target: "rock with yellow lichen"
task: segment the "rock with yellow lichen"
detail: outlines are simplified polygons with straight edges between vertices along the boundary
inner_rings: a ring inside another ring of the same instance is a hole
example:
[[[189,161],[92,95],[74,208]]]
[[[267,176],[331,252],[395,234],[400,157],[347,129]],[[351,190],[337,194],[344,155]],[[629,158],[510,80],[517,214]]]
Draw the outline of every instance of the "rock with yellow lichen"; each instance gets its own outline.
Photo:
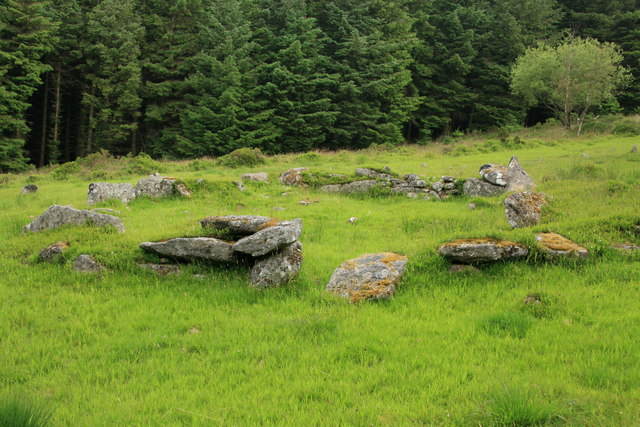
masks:
[[[387,299],[393,296],[404,273],[408,259],[404,256],[393,253],[387,252],[386,253],[366,254],[354,259],[343,262],[334,272],[327,286],[326,291],[349,299],[353,303],[363,300],[376,300]]]
[[[277,224],[278,221],[270,217],[255,215],[227,215],[223,216],[213,216],[202,219],[200,223],[203,228],[221,231],[224,230],[230,234],[236,236],[244,236],[253,234],[263,229]]]
[[[259,289],[274,287],[284,284],[292,280],[298,273],[301,267],[303,261],[302,246],[297,240],[282,249],[257,261],[252,268],[249,274],[250,286]]]
[[[585,259],[590,255],[587,249],[568,239],[556,233],[541,233],[536,235],[536,239],[543,249],[546,254],[552,258],[570,258]]]
[[[508,241],[502,240],[482,238],[483,239],[460,239],[450,242],[445,243],[438,248],[438,254],[443,257],[455,263],[468,264],[472,264],[490,262],[520,258],[528,255],[528,250],[524,245]]]
[[[299,217],[290,221],[282,221],[270,227],[265,228],[251,235],[238,240],[233,246],[233,250],[244,254],[248,254],[254,257],[259,257],[276,251],[296,241],[302,232],[302,221]]]
[[[519,192],[509,195],[504,201],[506,217],[509,224],[514,228],[521,228],[536,225],[540,222],[542,209],[548,202],[545,194],[534,192]]]

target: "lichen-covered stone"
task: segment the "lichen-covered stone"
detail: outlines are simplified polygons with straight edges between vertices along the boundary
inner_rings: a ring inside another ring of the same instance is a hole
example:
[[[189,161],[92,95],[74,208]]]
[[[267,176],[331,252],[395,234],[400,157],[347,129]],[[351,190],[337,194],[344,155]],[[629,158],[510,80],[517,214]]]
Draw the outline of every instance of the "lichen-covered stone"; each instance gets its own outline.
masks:
[[[81,254],[74,260],[72,268],[76,271],[84,273],[99,273],[103,271],[104,267],[87,254]]]
[[[379,172],[375,170],[367,168],[357,168],[355,172],[357,176],[362,176],[378,180],[390,180],[394,177],[389,173]],[[391,170],[387,169],[389,172]]]
[[[23,228],[23,232],[39,232],[43,230],[55,228],[64,225],[90,225],[100,227],[113,226],[118,232],[124,232],[124,226],[119,218],[110,215],[84,210],[75,209],[69,206],[53,205],[48,208],[44,213]]]
[[[506,187],[508,183],[508,168],[500,165],[490,164],[486,164],[481,166],[479,170],[479,175],[486,181],[492,184],[497,186]]]
[[[232,235],[241,236],[250,235],[268,227],[276,225],[278,222],[273,218],[256,215],[227,215],[225,216],[214,216],[205,218],[199,221],[203,228],[228,231],[227,232]]]
[[[278,250],[283,247],[296,241],[302,232],[302,220],[299,218],[289,221],[282,221],[273,226],[261,230],[251,235],[238,240],[233,246],[233,250],[237,252],[248,254],[254,257],[262,256]]]
[[[516,192],[507,197],[504,201],[505,211],[508,223],[514,228],[520,228],[532,226],[538,224],[541,219],[541,214],[543,206],[547,204],[546,196],[542,193],[530,192]]]
[[[154,174],[139,180],[135,188],[136,197],[145,196],[156,198],[159,197],[167,197],[174,194],[174,187],[177,180],[176,178],[164,177],[157,174]]]
[[[469,178],[464,182],[463,189],[464,194],[469,197],[494,197],[504,193],[506,190],[506,188],[501,186],[495,185],[485,181],[475,178]]]
[[[91,183],[88,187],[87,204],[90,205],[113,199],[118,200],[124,203],[128,203],[136,197],[135,191],[133,185],[129,183],[106,183],[103,182],[99,183]]]
[[[257,288],[265,288],[278,286],[286,283],[293,279],[298,273],[303,262],[302,245],[297,241],[286,246],[282,249],[268,256],[257,261],[254,265],[249,274],[250,282],[250,286]]]
[[[535,184],[533,180],[524,170],[521,166],[516,156],[512,156],[507,169],[508,171],[508,178],[507,191],[527,191],[535,189]]]
[[[60,256],[61,256],[64,251],[70,247],[69,243],[65,241],[60,241],[50,245],[42,250],[39,254],[40,259],[47,262],[52,262],[56,260]]]
[[[522,244],[507,241],[494,239],[461,239],[445,243],[438,248],[438,254],[451,261],[456,263],[469,264],[489,262],[519,258],[528,255],[528,249]]]
[[[304,171],[308,170],[308,168],[301,167],[299,168],[293,168],[288,170],[284,172],[280,175],[279,179],[283,184],[291,186],[302,186],[306,185],[303,174]]]
[[[364,300],[376,300],[387,299],[394,295],[399,282],[403,275],[408,261],[405,256],[387,252],[387,253],[366,254],[354,259],[343,262],[334,272],[326,287],[326,291],[349,299],[352,303]]]
[[[345,194],[362,194],[370,192],[374,187],[384,187],[388,186],[388,183],[371,180],[366,180],[362,181],[357,181],[349,183],[342,185],[340,189],[340,193]]]
[[[265,172],[259,172],[255,173],[247,173],[242,175],[241,178],[243,180],[248,180],[267,183],[268,181],[268,174]]]
[[[226,263],[236,261],[236,255],[232,249],[232,244],[215,238],[198,237],[192,238],[176,238],[158,242],[144,242],[139,245],[140,248],[148,252],[169,258],[180,260],[191,261],[223,262]]]
[[[568,239],[556,233],[541,233],[536,235],[536,241],[538,241],[546,254],[552,258],[565,258],[588,259],[589,253],[587,249]]]

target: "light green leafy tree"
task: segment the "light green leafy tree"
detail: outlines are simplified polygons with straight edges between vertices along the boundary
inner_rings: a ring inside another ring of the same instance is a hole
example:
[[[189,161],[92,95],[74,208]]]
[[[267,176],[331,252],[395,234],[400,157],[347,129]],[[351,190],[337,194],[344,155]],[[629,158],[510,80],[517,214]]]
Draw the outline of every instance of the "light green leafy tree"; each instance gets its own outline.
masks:
[[[587,114],[592,107],[597,106],[613,98],[616,90],[626,85],[630,79],[628,70],[621,66],[622,56],[616,46],[610,43],[602,43],[592,39],[570,38],[556,47],[544,45],[529,49],[517,59],[512,71],[511,87],[513,92],[523,97],[527,105],[543,104],[552,109],[561,121],[566,129],[570,129],[574,123],[572,119],[577,115],[577,133],[579,134]]]

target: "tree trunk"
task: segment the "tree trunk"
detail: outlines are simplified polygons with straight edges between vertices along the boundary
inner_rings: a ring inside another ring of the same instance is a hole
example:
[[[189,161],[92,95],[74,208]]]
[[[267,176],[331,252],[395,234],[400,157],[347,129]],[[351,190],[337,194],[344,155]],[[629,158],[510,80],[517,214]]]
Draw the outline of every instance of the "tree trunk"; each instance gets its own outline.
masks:
[[[45,157],[47,137],[47,130],[48,108],[49,79],[49,75],[45,75],[44,99],[43,103],[42,114],[42,121],[41,136],[39,158],[38,166],[43,168],[45,161]]]
[[[137,135],[139,123],[138,119],[136,118],[134,122],[134,128],[132,132],[131,133],[131,141],[130,152],[133,157],[137,154]]]
[[[61,67],[58,63],[56,74],[55,87],[55,99],[53,127],[52,137],[52,141],[56,148],[57,153],[59,156],[59,150],[60,144],[59,137],[60,119],[61,97]],[[57,161],[60,159],[52,159],[51,160]]]
[[[94,109],[95,111],[93,100],[95,93],[95,86],[92,85],[91,90],[91,95],[92,99],[89,108],[88,129],[87,133],[86,150],[86,154],[91,154],[93,147],[93,138],[94,116]]]

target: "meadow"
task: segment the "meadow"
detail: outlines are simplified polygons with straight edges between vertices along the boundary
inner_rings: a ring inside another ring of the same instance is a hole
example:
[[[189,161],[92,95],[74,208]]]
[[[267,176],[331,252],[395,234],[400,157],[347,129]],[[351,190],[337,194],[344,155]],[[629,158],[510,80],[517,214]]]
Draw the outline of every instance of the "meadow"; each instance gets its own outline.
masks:
[[[630,153],[640,137],[598,136],[537,140],[525,135],[516,139],[472,140],[427,146],[375,147],[361,151],[320,152],[269,157],[264,165],[241,168],[223,167],[208,159],[178,162],[129,161],[132,167],[118,169],[119,161],[94,156],[94,163],[0,176],[0,393],[50,408],[52,425],[518,425],[640,425],[640,252],[614,249],[613,244],[640,244],[640,153]],[[158,259],[139,250],[139,242],[202,234],[198,220],[211,215],[257,214],[283,219],[302,218],[304,263],[298,278],[284,287],[259,291],[249,288],[246,269],[195,264],[183,265],[181,275],[161,277],[136,265]],[[501,197],[481,199],[461,197],[432,201],[381,195],[358,197],[322,193],[313,188],[285,187],[276,178],[288,168],[305,166],[314,171],[351,174],[356,167],[388,167],[397,174],[417,173],[425,177],[474,178],[483,163],[506,164],[514,154],[542,191],[553,197],[539,226],[513,231],[506,221]],[[191,198],[136,199],[127,206],[115,201],[98,206],[120,210],[126,233],[88,227],[67,227],[25,235],[21,228],[54,203],[85,209],[89,182],[135,182],[153,169],[167,176],[177,176],[195,192]],[[460,237],[498,237],[534,246],[534,232],[555,231],[590,249],[590,258],[585,262],[545,260],[535,248],[525,261],[480,266],[480,272],[454,274],[435,251],[439,244]],[[409,258],[408,269],[393,300],[353,304],[324,292],[333,270],[342,262],[368,252],[394,251]],[[101,275],[75,273],[70,264],[80,253],[89,253],[109,269]],[[59,263],[39,262],[38,251],[61,239],[72,244]],[[239,192],[233,184],[242,173],[268,171],[270,183],[245,182],[246,192]],[[542,307],[534,310],[523,302],[531,294],[541,295]],[[36,194],[20,194],[21,187],[32,182],[40,188]]]

